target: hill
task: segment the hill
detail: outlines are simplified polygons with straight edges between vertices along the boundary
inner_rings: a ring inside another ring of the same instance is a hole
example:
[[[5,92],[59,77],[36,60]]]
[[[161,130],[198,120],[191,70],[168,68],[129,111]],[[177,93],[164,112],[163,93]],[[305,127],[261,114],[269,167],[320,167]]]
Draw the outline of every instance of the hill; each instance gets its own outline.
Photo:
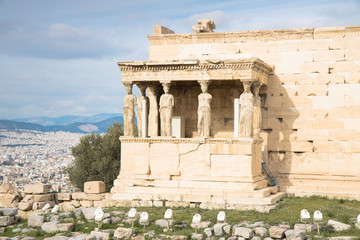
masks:
[[[25,129],[26,130],[33,130],[45,132],[52,131],[57,132],[55,131],[60,131],[78,133],[89,133],[93,132],[98,133],[106,132],[107,128],[115,121],[123,123],[123,117],[118,115],[119,116],[107,118],[99,121],[94,120],[103,118],[103,116],[82,117],[83,119],[87,119],[89,121],[83,121],[75,122],[63,125],[51,125],[46,126],[39,124],[10,120],[0,120],[0,129],[13,130]],[[62,119],[63,123],[67,121],[71,122],[75,119],[79,119],[79,116],[65,116],[57,118],[60,123],[62,121],[58,119]]]

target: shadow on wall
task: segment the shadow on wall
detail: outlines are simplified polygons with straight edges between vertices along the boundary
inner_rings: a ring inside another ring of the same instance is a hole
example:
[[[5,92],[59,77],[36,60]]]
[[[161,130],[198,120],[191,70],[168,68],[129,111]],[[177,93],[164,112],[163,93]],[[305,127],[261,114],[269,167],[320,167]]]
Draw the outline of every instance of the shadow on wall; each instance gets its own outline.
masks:
[[[262,104],[262,135],[264,139],[264,150],[263,159],[267,164],[279,183],[280,187],[292,185],[289,180],[289,176],[295,166],[295,159],[302,155],[305,151],[307,146],[306,142],[299,142],[297,139],[297,130],[296,121],[299,116],[299,110],[287,93],[292,90],[283,87],[283,84],[276,74],[271,74],[268,79],[267,92],[266,96],[262,95],[265,100]],[[264,89],[260,89],[260,93],[264,94]]]

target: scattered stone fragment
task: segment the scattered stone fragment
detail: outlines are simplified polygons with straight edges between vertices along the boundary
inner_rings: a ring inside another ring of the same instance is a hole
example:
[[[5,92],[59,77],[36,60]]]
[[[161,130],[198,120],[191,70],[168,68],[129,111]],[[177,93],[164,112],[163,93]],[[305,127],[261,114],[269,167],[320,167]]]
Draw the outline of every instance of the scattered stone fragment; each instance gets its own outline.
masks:
[[[94,236],[99,237],[104,240],[109,240],[110,238],[110,233],[108,233],[100,231],[92,231],[90,234]]]
[[[7,216],[13,216],[17,215],[18,211],[18,209],[16,208],[0,208],[0,213],[1,211],[2,215]]]
[[[0,233],[4,233],[6,229],[5,227],[0,227]]]
[[[60,213],[59,216],[62,218],[71,218],[73,216],[72,212],[62,212],[64,213]]]
[[[5,227],[10,225],[15,222],[14,216],[0,216],[0,227]]]
[[[187,236],[179,235],[173,235],[175,236],[171,236],[170,239],[173,240],[188,240],[188,237]]]
[[[285,231],[285,235],[287,240],[305,240],[306,238],[306,231],[304,230],[298,230],[292,229],[294,230],[289,230]]]
[[[199,233],[193,233],[191,237],[191,239],[200,240],[204,239],[203,238],[203,234]]]
[[[29,216],[28,221],[28,226],[31,227],[41,227],[43,225],[44,221],[44,216],[38,215],[31,215],[33,216]]]
[[[23,228],[21,232],[24,234],[35,232],[36,232],[36,230],[32,228],[24,228],[24,230]]]
[[[327,225],[332,227],[334,230],[335,231],[344,231],[350,229],[351,227],[350,225],[342,223],[337,221],[331,220],[329,220]]]
[[[256,236],[264,237],[267,233],[268,232],[266,228],[262,227],[255,227],[254,230]]]
[[[58,223],[57,225],[58,231],[66,232],[67,231],[72,231],[74,227],[74,223]]]
[[[165,228],[168,226],[168,222],[170,227],[171,226],[174,224],[174,220],[170,220],[168,221],[164,219],[159,219],[155,221],[155,225],[156,225],[160,227]]]
[[[190,226],[192,228],[201,228],[199,229],[210,227],[208,226],[212,223],[209,221],[203,221],[198,224],[195,224],[191,223]]]
[[[294,229],[297,230],[305,230],[306,232],[317,231],[317,225],[315,224],[306,224],[298,223],[294,225]]]
[[[43,240],[66,240],[70,238],[63,236],[55,236],[53,237],[46,238]]]
[[[255,236],[250,240],[261,240],[261,237],[257,236]]]
[[[279,224],[278,227],[283,228],[287,230],[290,230],[291,229],[290,225],[286,224]]]
[[[144,235],[145,237],[154,238],[156,234],[154,230],[151,231],[146,233],[144,233]]]
[[[31,202],[27,203],[29,202],[20,202],[18,205],[19,210],[27,211],[32,209],[33,204]]]
[[[145,237],[143,236],[135,236],[137,237],[133,237],[132,240],[145,240]]]
[[[207,237],[211,237],[213,234],[213,229],[211,228],[206,228],[205,227],[204,232]]]
[[[131,237],[133,234],[134,233],[132,229],[125,228],[119,227],[119,229],[118,227],[114,233],[114,238],[122,239],[126,239]]]
[[[264,226],[264,222],[263,221],[260,221],[256,222],[247,226],[249,228],[263,227]]]
[[[329,240],[355,240],[359,238],[356,236],[339,236],[337,237],[331,237],[327,239]]]
[[[22,240],[36,240],[36,238],[32,237],[26,237],[22,238]]]
[[[49,222],[58,222],[59,224],[60,220],[60,216],[58,215],[55,215],[51,216],[49,220],[51,221]]]
[[[52,233],[58,231],[58,225],[57,227],[58,223],[56,222],[47,222],[45,223],[41,226],[41,228],[42,230],[48,233]]]
[[[15,228],[11,231],[15,233],[17,232],[21,232],[22,229],[20,228]]]
[[[238,237],[243,237],[247,239],[251,239],[254,235],[254,231],[251,229],[243,227],[237,227],[233,229],[233,235],[240,236]]]
[[[80,208],[76,208],[74,211],[74,215],[77,219],[81,219],[81,218],[83,214],[82,213],[82,209]]]
[[[278,227],[271,227],[269,230],[270,237],[273,238],[281,239],[284,238],[284,234],[287,229]]]
[[[92,207],[93,208],[82,208],[82,213],[87,220],[94,220],[95,216],[95,212],[96,208]]]
[[[223,231],[226,233],[224,234],[230,234],[231,230],[231,226],[228,224],[227,224],[223,227]]]
[[[218,223],[213,226],[215,236],[219,236],[223,235],[223,227],[226,225],[223,223]]]

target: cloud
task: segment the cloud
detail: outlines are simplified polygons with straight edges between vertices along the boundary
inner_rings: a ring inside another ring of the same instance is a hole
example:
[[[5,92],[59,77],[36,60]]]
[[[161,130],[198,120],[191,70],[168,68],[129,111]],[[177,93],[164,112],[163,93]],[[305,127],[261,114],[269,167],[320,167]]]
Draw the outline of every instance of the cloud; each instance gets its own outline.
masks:
[[[123,42],[125,39],[115,32],[97,31],[93,31],[86,29],[78,28],[68,25],[60,23],[54,24],[47,28],[32,24],[22,24],[6,21],[0,21],[0,45],[7,47],[2,50],[2,54],[21,56],[28,56],[42,58],[67,59],[78,58],[98,58],[104,56],[114,56],[120,53],[127,54],[132,50],[128,43]]]

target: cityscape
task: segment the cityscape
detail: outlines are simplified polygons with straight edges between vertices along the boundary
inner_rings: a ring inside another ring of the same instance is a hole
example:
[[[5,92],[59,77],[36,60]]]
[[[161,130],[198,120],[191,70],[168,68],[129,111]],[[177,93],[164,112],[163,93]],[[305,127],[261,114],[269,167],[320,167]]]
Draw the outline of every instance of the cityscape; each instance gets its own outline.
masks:
[[[17,189],[21,189],[28,184],[52,184],[52,191],[65,192],[69,192],[75,190],[68,181],[68,176],[64,172],[64,168],[70,164],[74,159],[71,153],[71,148],[79,143],[80,139],[85,134],[57,131],[59,132],[43,132],[31,130],[16,130],[12,131],[1,129],[0,134],[0,185],[4,181],[8,181],[14,185]]]

